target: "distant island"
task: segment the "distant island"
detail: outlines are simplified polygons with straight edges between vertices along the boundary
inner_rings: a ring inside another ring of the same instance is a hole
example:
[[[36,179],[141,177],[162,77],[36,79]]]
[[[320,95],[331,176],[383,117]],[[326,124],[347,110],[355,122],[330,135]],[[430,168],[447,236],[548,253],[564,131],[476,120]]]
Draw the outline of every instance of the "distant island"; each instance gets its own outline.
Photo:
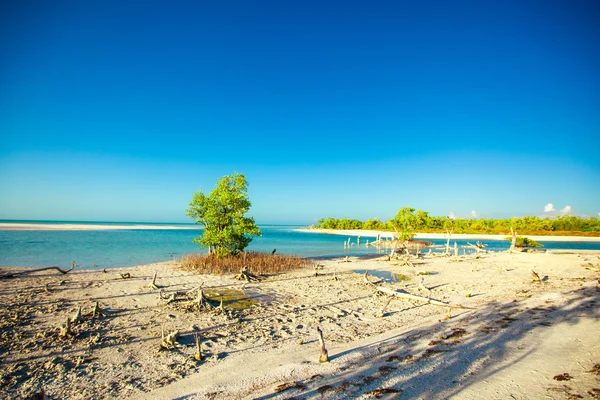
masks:
[[[525,235],[552,236],[583,236],[600,237],[600,219],[591,217],[585,218],[568,215],[564,215],[551,218],[542,218],[535,216],[518,217],[507,219],[490,219],[482,218],[472,219],[450,218],[446,216],[432,216],[426,211],[406,207],[398,211],[410,217],[411,231],[425,233],[444,233],[448,230],[452,230],[454,234],[506,234],[510,231],[511,227],[520,234]],[[361,230],[394,231],[393,219],[384,222],[378,219],[371,219],[364,221],[345,218],[339,219],[330,217],[321,219],[311,228],[341,230]]]

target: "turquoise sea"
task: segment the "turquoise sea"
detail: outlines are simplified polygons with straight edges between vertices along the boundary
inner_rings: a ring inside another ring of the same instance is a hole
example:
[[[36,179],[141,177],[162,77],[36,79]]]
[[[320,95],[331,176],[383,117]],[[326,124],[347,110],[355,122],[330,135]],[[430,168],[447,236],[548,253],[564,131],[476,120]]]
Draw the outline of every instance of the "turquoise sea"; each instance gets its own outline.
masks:
[[[72,260],[84,268],[93,268],[94,263],[99,268],[131,266],[169,260],[190,253],[200,251],[199,246],[191,241],[202,232],[192,224],[162,224],[169,227],[175,226],[180,229],[136,229],[71,231],[51,230],[0,230],[0,266],[55,266],[70,267]],[[356,238],[350,239],[354,244],[351,248],[345,249],[343,243],[349,238],[345,236],[300,232],[296,230],[303,226],[283,225],[264,225],[260,227],[263,233],[262,237],[255,237],[248,250],[270,252],[276,248],[278,253],[317,258],[349,255],[376,254],[378,249],[371,247],[367,248],[363,245],[367,239],[373,241],[374,237],[362,237],[363,246],[356,246]],[[542,242],[545,249],[587,249],[600,250],[600,243],[574,242]],[[484,241],[490,250],[504,250],[508,248],[508,241]],[[86,224],[143,225],[157,226],[161,224],[89,222],[79,221]],[[54,224],[75,223],[71,221],[1,221],[9,222],[50,223]],[[444,244],[445,240],[431,240],[436,244]],[[459,246],[465,245],[466,241],[456,240]]]

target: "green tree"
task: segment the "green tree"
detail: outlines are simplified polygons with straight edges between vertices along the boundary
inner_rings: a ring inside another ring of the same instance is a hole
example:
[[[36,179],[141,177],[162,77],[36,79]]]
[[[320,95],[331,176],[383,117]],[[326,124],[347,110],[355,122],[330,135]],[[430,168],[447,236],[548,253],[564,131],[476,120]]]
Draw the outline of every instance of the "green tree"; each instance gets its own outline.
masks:
[[[235,255],[243,251],[252,240],[251,235],[261,235],[261,231],[257,227],[253,218],[245,216],[251,205],[247,193],[247,182],[243,174],[234,173],[233,175],[221,177],[216,186],[207,197],[201,190],[194,194],[186,214],[198,223],[204,225],[204,231],[201,237],[194,239],[194,242],[206,247],[220,257],[226,255]]]
[[[395,232],[395,236],[400,240],[404,241],[412,239],[415,235],[414,230],[418,223],[418,218],[416,214],[414,208],[404,207],[399,210],[394,218],[389,220],[388,223],[393,229]]]

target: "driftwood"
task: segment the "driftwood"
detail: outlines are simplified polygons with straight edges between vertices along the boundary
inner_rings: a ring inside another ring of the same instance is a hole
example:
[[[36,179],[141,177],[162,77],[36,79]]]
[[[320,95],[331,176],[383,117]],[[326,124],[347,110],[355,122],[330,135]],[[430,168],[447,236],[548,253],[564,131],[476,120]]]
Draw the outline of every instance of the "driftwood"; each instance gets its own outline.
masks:
[[[235,275],[234,279],[240,280],[244,280],[249,283],[253,281],[260,282],[261,279],[257,276],[249,272],[246,268],[242,268],[239,274]]]
[[[329,361],[328,353],[325,347],[323,336],[323,334],[320,328],[318,326],[317,328],[317,332],[319,337],[320,347],[320,355],[319,362],[324,363]]]
[[[37,272],[56,269],[54,270],[56,270],[63,274],[66,274],[74,269],[76,265],[74,261],[70,269],[66,270],[61,269],[60,267],[56,266],[47,267],[22,271],[14,273],[4,274],[0,275],[0,279],[5,279],[10,278],[17,277],[21,275],[25,275]]]
[[[513,227],[511,225],[510,229],[512,237],[511,241],[511,245],[509,249],[510,252],[514,251],[516,248],[516,241],[517,233],[514,229],[513,231]]]
[[[368,277],[368,271],[366,271],[364,276],[367,283],[375,287],[377,291],[396,297],[411,300],[423,302],[434,305],[439,306],[454,308],[465,309],[476,309],[474,308],[458,305],[451,305],[438,300],[433,299],[425,297],[414,295],[403,291],[399,291],[379,286],[376,285],[382,281],[374,282],[370,281]]]
[[[159,288],[156,284],[156,282],[157,272],[155,271],[152,281],[147,285],[144,287],[157,290]]]
[[[542,282],[542,280],[539,275],[538,273],[533,270],[531,271],[532,277],[534,282]]]
[[[475,308],[458,305],[451,305],[438,300],[433,299],[425,297],[415,295],[402,291],[398,291],[391,289],[383,287],[377,287],[378,291],[392,296],[409,300],[419,301],[438,306],[453,308],[462,309],[475,309]]]

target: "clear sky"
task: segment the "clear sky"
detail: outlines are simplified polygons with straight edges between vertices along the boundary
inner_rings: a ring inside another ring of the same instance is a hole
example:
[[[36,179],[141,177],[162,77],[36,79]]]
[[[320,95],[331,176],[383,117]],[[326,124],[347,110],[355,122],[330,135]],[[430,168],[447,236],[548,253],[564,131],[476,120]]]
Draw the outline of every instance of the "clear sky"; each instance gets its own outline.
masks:
[[[0,8],[0,219],[47,219],[187,222],[185,211],[195,190],[210,191],[219,177],[236,171],[247,175],[253,215],[259,223],[311,223],[322,217],[391,218],[400,207],[410,206],[442,215],[500,217],[544,214],[544,207],[598,217],[600,202],[600,2],[596,1],[278,1],[1,1]]]

